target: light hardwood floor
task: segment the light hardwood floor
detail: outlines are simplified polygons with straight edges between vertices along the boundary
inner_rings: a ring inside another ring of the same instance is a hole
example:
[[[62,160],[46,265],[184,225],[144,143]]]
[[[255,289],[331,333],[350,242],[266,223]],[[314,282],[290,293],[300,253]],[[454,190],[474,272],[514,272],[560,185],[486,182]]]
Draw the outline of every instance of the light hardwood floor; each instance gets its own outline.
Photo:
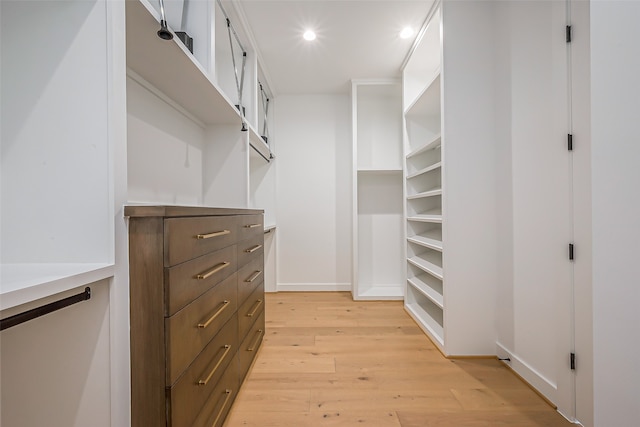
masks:
[[[225,427],[251,426],[260,427],[368,426],[377,427],[488,426],[551,427],[572,425],[561,416],[497,360],[479,359],[451,360],[445,359],[405,312],[401,302],[353,302],[349,293],[280,293],[266,295],[266,331],[264,343],[226,422]]]

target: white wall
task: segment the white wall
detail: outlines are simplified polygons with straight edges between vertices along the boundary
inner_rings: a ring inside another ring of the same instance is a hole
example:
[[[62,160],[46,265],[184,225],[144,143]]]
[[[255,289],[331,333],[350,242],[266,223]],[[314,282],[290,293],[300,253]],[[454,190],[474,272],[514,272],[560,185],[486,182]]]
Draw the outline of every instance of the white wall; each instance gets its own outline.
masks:
[[[127,146],[128,178],[128,201],[138,202],[193,205],[202,204],[202,165],[204,137],[204,129],[192,120],[181,113],[132,78],[127,78],[127,102],[128,124]]]
[[[640,252],[640,190],[638,119],[640,112],[640,86],[637,79],[640,74],[640,49],[639,40],[640,3],[627,1],[592,1],[591,6],[591,103],[593,219],[593,286],[595,426],[637,426],[640,419],[640,371],[637,367],[637,356],[640,352],[638,326],[640,322],[640,264],[637,259]]]
[[[351,165],[350,98],[345,95],[280,95],[274,108],[274,122],[278,145],[276,179],[278,192],[276,215],[278,222],[278,273],[278,290],[350,290],[351,236]]]

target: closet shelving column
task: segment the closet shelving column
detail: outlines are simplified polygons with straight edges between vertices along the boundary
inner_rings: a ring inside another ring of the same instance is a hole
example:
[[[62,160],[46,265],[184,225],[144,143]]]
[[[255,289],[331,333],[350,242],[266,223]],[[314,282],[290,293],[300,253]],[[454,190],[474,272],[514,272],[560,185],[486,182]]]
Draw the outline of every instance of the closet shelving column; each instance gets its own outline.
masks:
[[[353,278],[352,296],[358,300],[402,300],[404,293],[403,240],[402,151],[401,84],[396,80],[353,80],[352,85],[353,143]]]
[[[403,71],[403,98],[405,134],[405,181],[407,241],[407,272],[405,308],[437,345],[444,350],[444,313],[445,309],[443,259],[443,221],[442,150],[440,50],[440,19],[437,11],[432,17]]]
[[[40,32],[29,32],[21,37],[20,43],[2,43],[2,98],[1,171],[2,191],[0,196],[2,241],[0,288],[0,311],[109,278],[114,275],[113,200],[112,169],[108,108],[111,77],[108,72],[107,34],[104,29],[108,18],[104,2],[51,2],[41,4],[34,2],[2,2],[0,8],[2,19],[1,37],[8,41],[17,32],[37,22]],[[40,34],[54,34],[60,29],[59,38],[41,38]],[[60,22],[66,22],[63,30],[58,26]]]

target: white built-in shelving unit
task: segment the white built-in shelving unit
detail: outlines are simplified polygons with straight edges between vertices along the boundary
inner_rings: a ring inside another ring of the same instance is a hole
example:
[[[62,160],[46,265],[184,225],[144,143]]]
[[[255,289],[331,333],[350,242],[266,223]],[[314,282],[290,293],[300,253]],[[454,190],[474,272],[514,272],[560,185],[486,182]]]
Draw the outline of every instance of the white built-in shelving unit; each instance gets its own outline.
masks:
[[[495,143],[493,110],[486,105],[492,101],[493,76],[486,62],[492,51],[491,24],[477,22],[475,14],[489,14],[491,8],[471,2],[436,2],[403,68],[403,102],[405,167],[404,182],[406,225],[406,286],[405,309],[446,356],[488,355],[495,354],[494,318],[496,268],[495,253],[496,225],[495,196]]]
[[[1,365],[3,390],[12,390],[1,397],[2,413],[0,423],[4,425],[43,425],[56,426],[82,424],[108,427],[110,412],[111,372],[120,375],[111,363],[109,297],[116,272],[114,208],[114,159],[111,117],[110,31],[106,31],[111,6],[105,0],[90,1],[0,1],[1,122],[0,259],[0,317],[4,320],[17,316],[31,320],[1,331],[2,352]],[[35,310],[83,292],[89,286],[91,298],[40,317],[31,318]]]
[[[243,26],[241,6],[233,2],[211,0],[184,7],[185,14],[172,26],[172,19],[167,18],[171,30],[183,30],[193,37],[193,55],[177,37],[167,42],[156,35],[160,19],[159,6],[141,1],[126,1],[128,98],[128,127],[129,203],[176,204],[219,207],[257,208],[265,210],[265,225],[271,228],[269,241],[275,239],[275,171],[274,138],[264,141],[261,132],[265,115],[260,108],[260,83],[268,90],[268,83],[261,71],[250,34]],[[242,100],[238,97],[237,79],[244,73]],[[268,269],[275,271],[275,259],[266,263]],[[227,21],[231,22],[231,39]]]
[[[394,80],[357,80],[352,82],[353,152],[353,227],[352,296],[358,300],[379,300],[402,299],[404,288],[403,246],[402,169],[402,144],[401,83]]]
[[[130,0],[124,2],[68,0],[54,0],[45,2],[3,1],[0,5],[2,50],[1,199],[0,309],[3,319],[92,286],[92,300],[4,332],[2,338],[7,347],[28,349],[47,344],[33,337],[50,336],[56,360],[75,359],[80,367],[77,378],[88,383],[70,387],[82,391],[82,397],[69,395],[93,421],[59,410],[60,424],[46,420],[46,410],[30,413],[37,424],[69,425],[73,423],[128,425],[128,266],[127,229],[122,207],[126,204],[181,205],[263,209],[271,247],[275,247],[275,183],[273,138],[262,139],[258,97],[258,78],[268,87],[268,81],[259,75],[260,68],[250,34],[243,28],[240,7],[236,2],[222,2],[246,51],[244,96],[238,101],[226,23],[217,1],[165,1],[170,32],[184,31],[193,37],[193,53],[176,37],[167,41],[159,38],[160,14],[158,1]],[[21,405],[3,404],[3,421],[19,420],[25,409],[44,407],[41,397],[50,400],[60,382],[57,378],[68,379],[67,364],[44,363],[46,372],[3,349],[3,369],[17,374],[3,377],[3,387],[10,388]],[[275,249],[265,248],[265,278],[275,283]],[[78,335],[58,326],[68,320]],[[79,352],[75,345],[79,339],[84,343]],[[36,392],[28,384],[41,383]],[[244,115],[235,106],[242,103]]]
[[[443,177],[441,93],[440,14],[437,10],[429,22],[403,71],[403,104],[405,136],[405,205],[407,234],[406,247],[407,255],[406,309],[437,345],[444,349],[444,311],[445,307],[443,261]]]

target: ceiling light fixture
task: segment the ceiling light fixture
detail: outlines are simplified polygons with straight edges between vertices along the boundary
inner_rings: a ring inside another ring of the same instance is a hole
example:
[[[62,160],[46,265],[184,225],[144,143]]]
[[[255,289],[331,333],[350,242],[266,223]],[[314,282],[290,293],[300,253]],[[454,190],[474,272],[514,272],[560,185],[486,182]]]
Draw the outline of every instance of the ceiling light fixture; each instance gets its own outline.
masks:
[[[403,39],[407,39],[411,37],[414,33],[413,29],[410,27],[404,27],[400,33],[400,37]]]
[[[310,30],[308,30],[303,34],[303,38],[308,41],[312,41],[316,39],[316,35],[314,31]]]

